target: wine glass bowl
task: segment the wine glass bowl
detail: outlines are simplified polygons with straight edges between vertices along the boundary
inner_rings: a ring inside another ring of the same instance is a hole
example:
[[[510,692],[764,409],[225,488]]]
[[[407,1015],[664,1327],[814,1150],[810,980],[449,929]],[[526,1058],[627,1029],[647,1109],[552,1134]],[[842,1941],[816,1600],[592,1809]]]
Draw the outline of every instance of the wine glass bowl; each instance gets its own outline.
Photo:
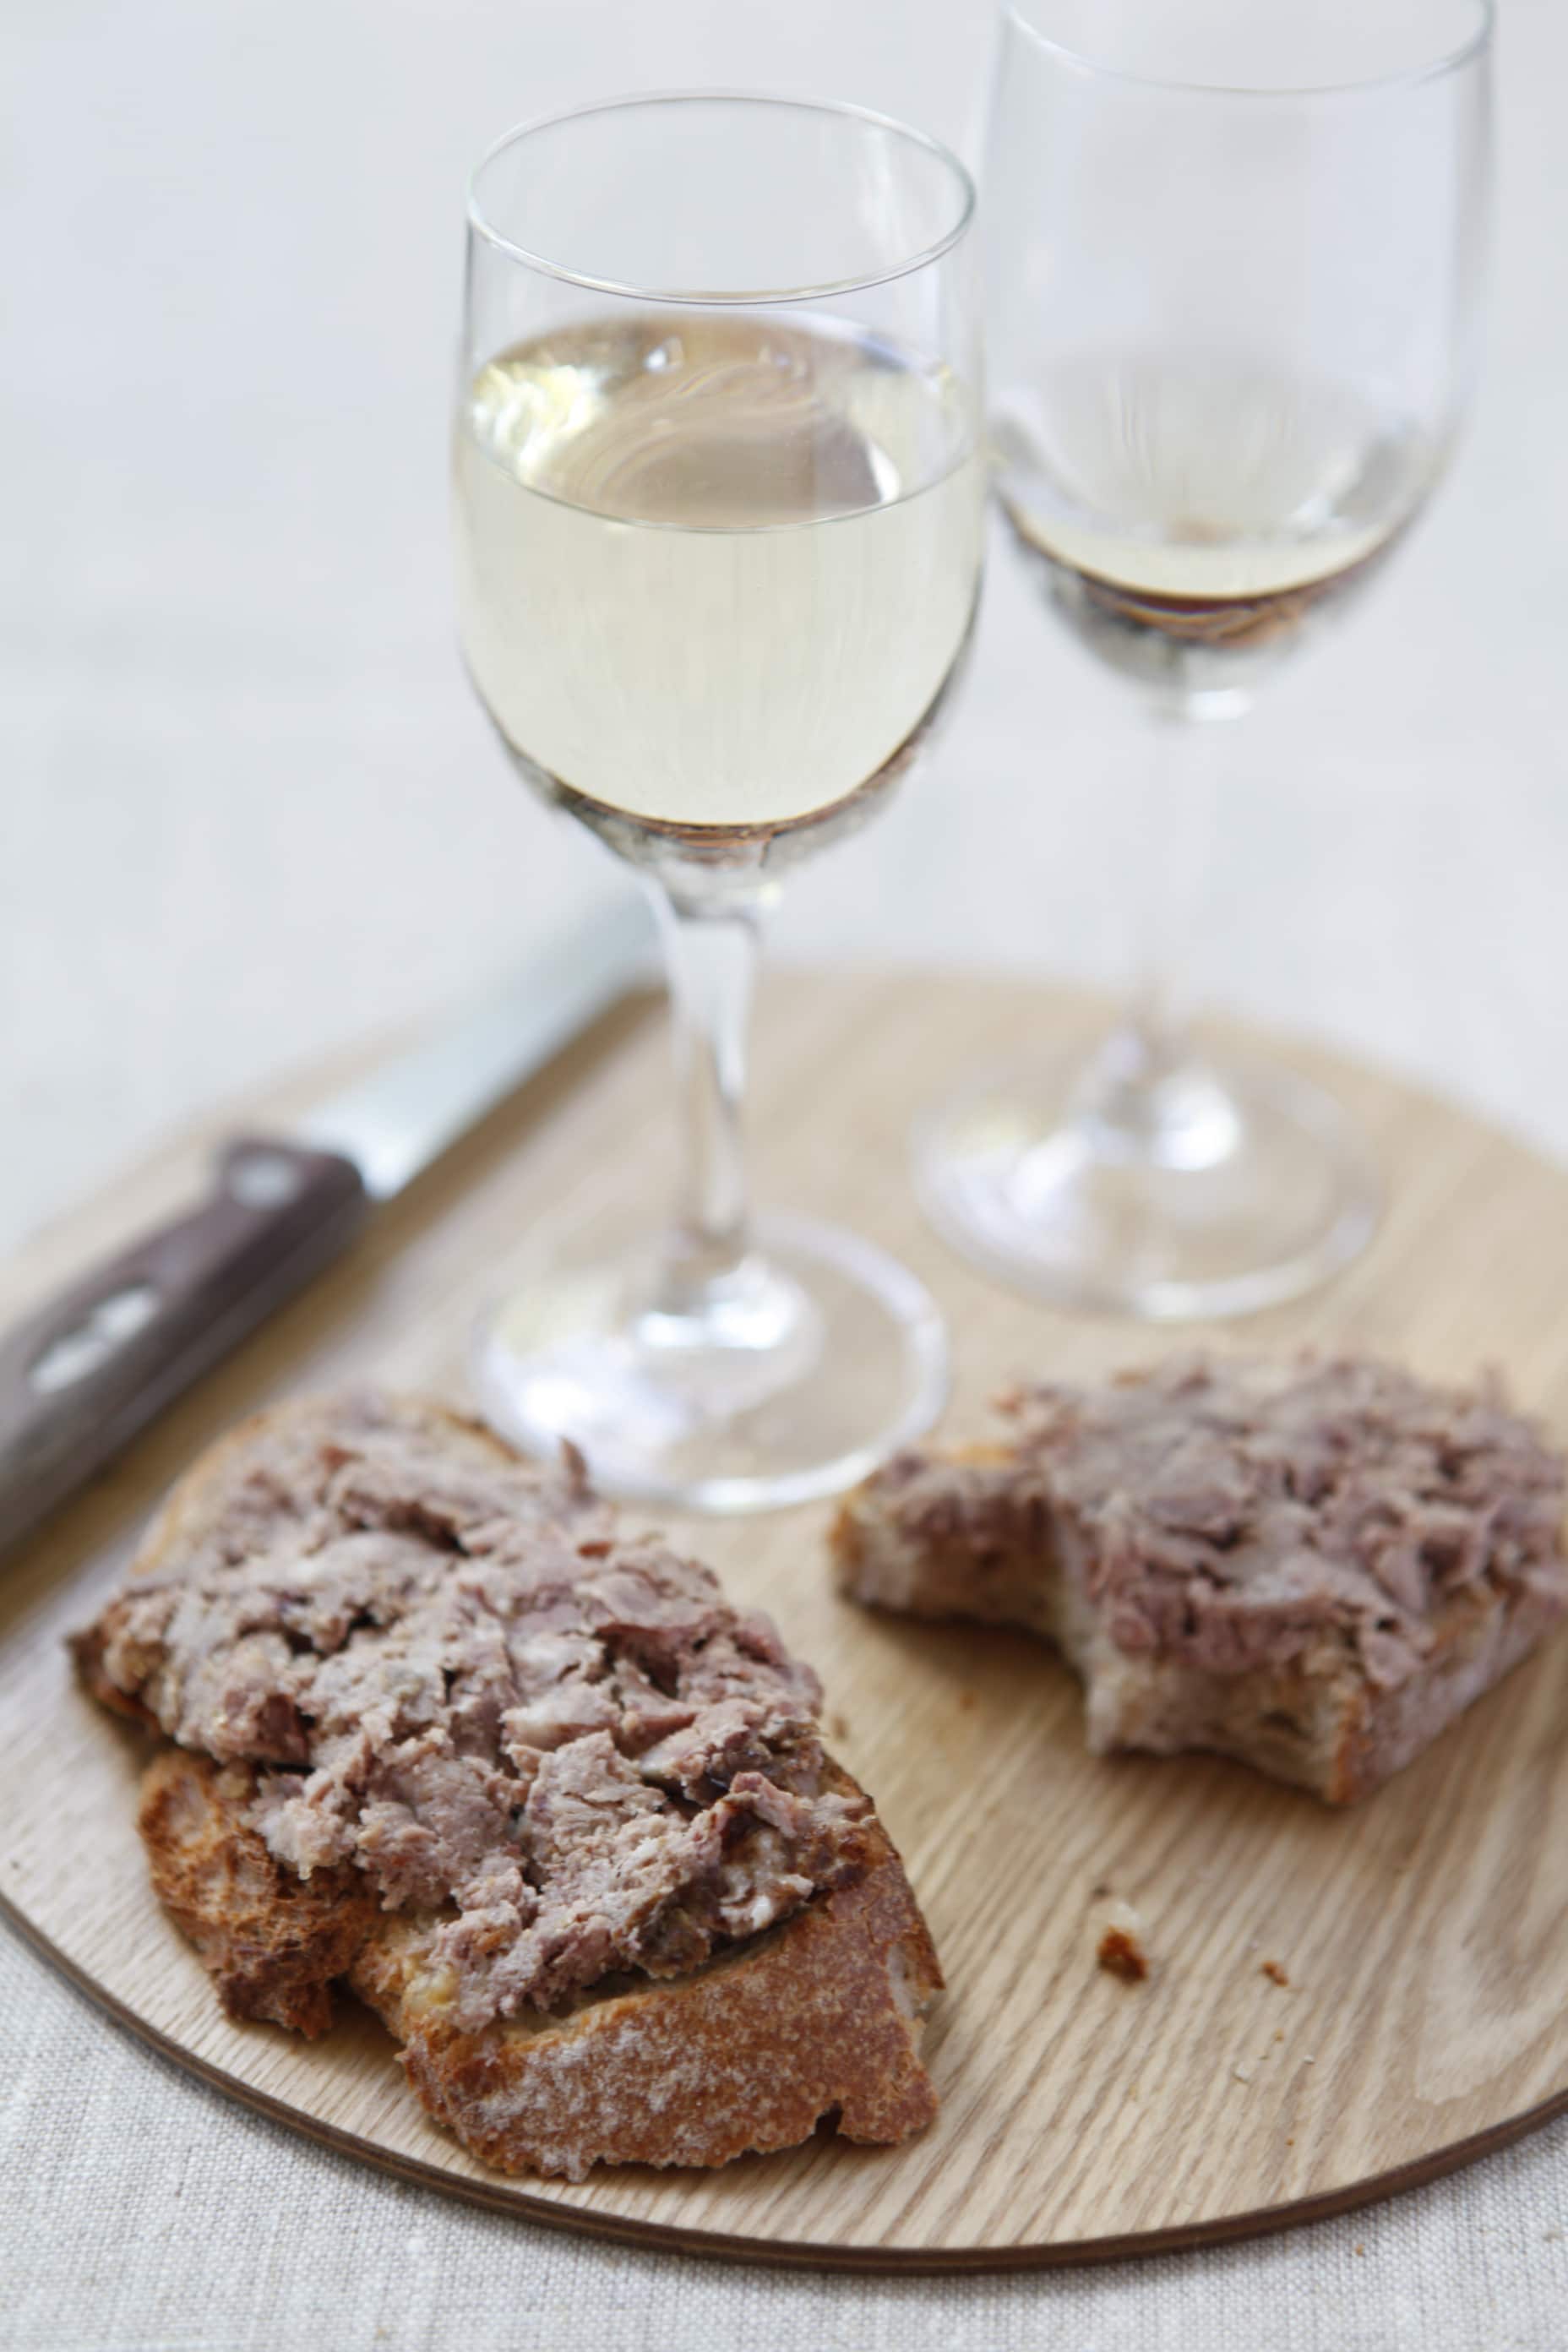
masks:
[[[496,1425],[534,1452],[573,1439],[606,1490],[724,1511],[762,1507],[847,1486],[936,1414],[946,1380],[941,1321],[919,1284],[870,1244],[800,1219],[753,1223],[746,1207],[739,1131],[758,918],[785,869],[868,820],[903,776],[945,702],[970,638],[978,590],[984,498],[967,175],[934,142],[864,110],[712,92],[609,102],[507,135],[479,164],[471,191],[463,362],[453,443],[457,579],[464,651],[474,683],[517,770],[540,794],[591,828],[650,889],[668,958],[688,1171],[674,1225],[610,1251],[597,1239],[552,1254],[484,1319],[475,1356],[481,1397]]]
[[[1168,342],[1076,352],[1040,384],[1037,398],[1003,397],[993,428],[1000,503],[1020,548],[1037,561],[1053,605],[1089,652],[1154,698],[1194,716],[1230,715],[1323,620],[1343,614],[1414,517],[1438,467],[1445,441],[1436,429],[1377,412],[1331,378],[1305,379],[1244,350],[1222,353],[1188,347],[1173,334]]]
[[[1374,1230],[1379,1192],[1365,1150],[1336,1106],[1283,1070],[1218,1061],[1192,1042],[1176,969],[1186,908],[1167,869],[1190,868],[1213,802],[1208,722],[1242,713],[1274,672],[1373,587],[1442,474],[1471,390],[1487,205],[1489,7],[1484,0],[1316,0],[1310,8],[1243,7],[1226,0],[1009,0],[994,84],[984,197],[991,436],[1001,508],[1053,611],[1079,646],[1130,686],[1152,725],[1148,793],[1130,897],[1143,903],[1144,958],[1130,1012],[1098,1056],[977,1079],[921,1125],[915,1150],[927,1210],[950,1240],[994,1271],[1057,1302],[1171,1319],[1247,1311],[1297,1295],[1352,1257]]]

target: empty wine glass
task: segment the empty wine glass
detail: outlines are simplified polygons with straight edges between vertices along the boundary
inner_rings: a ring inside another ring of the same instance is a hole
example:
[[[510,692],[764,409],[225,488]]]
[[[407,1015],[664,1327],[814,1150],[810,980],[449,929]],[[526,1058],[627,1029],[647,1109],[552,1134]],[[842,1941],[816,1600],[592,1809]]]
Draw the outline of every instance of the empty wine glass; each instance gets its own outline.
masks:
[[[1281,1069],[1206,1055],[1190,1038],[1173,952],[1183,928],[1184,874],[1197,862],[1212,722],[1244,710],[1268,676],[1360,598],[1442,474],[1471,383],[1487,196],[1489,0],[1315,0],[1297,7],[1203,0],[1014,0],[1004,8],[984,195],[992,436],[1002,507],[1047,602],[1080,644],[1128,682],[1152,719],[1151,788],[1140,839],[1146,946],[1134,1002],[1098,1055],[976,1079],[925,1122],[915,1144],[923,1200],[944,1235],[995,1272],[1055,1301],[1165,1319],[1247,1311],[1300,1293],[1356,1254],[1374,1229],[1379,1192],[1366,1154],[1334,1102]]]
[[[675,1223],[608,1252],[592,1238],[543,1257],[484,1320],[476,1367],[486,1412],[506,1434],[535,1452],[575,1440],[606,1490],[726,1511],[787,1502],[845,1486],[936,1416],[945,1391],[945,1342],[937,1311],[915,1278],[866,1241],[799,1218],[749,1217],[739,1131],[758,919],[784,870],[874,814],[927,734],[969,640],[980,578],[984,486],[974,402],[979,307],[970,289],[971,183],[947,151],[898,124],[851,108],[695,92],[613,102],[513,131],[481,162],[471,186],[463,360],[455,436],[458,581],[464,647],[475,684],[521,775],[628,862],[656,899],[668,962],[688,1170]]]

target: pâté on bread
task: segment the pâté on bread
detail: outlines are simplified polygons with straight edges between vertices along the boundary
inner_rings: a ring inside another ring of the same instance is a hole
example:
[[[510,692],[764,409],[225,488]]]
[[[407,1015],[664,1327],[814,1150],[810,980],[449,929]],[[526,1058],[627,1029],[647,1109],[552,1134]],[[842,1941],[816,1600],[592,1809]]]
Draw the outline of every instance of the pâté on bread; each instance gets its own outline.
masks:
[[[1004,1399],[1000,1438],[960,1452],[907,1451],[884,1467],[842,1507],[832,1538],[837,1577],[846,1593],[877,1608],[1022,1627],[1054,1643],[1084,1682],[1090,1749],[1217,1750],[1339,1805],[1364,1796],[1405,1765],[1535,1645],[1568,1608],[1563,1460],[1489,1381],[1465,1392],[1432,1386],[1394,1367],[1361,1358],[1273,1361],[1186,1355],[1089,1390],[1040,1384]]]
[[[487,1433],[430,1402],[363,1392],[278,1407],[213,1446],[175,1487],[147,1534],[127,1581],[74,1647],[88,1688],[167,1740],[144,1774],[140,1819],[156,1890],[195,1945],[229,2012],[318,2034],[330,2027],[333,1985],[342,1979],[387,2022],[412,2084],[431,2112],[487,2163],[580,2179],[597,2162],[705,2165],[799,2143],[826,2114],[855,2141],[895,2143],[930,2121],[937,2102],[918,2054],[921,2018],[942,1981],[927,1929],[871,1801],[822,1749],[816,1675],[787,1654],[769,1620],[730,1608],[710,1572],[653,1538],[627,1537],[570,1457],[556,1468],[522,1464]]]

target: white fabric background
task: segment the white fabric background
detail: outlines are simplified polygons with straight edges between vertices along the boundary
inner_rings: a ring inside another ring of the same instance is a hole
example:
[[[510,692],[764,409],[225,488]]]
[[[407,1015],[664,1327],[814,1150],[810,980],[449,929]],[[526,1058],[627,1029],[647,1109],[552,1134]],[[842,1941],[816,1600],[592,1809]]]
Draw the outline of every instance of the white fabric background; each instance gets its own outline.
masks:
[[[907,115],[969,146],[990,26],[983,0],[13,0],[0,16],[0,240],[6,256],[0,434],[6,477],[0,548],[0,1245],[90,1190],[186,1110],[427,1004],[506,962],[534,921],[582,904],[605,884],[595,852],[510,787],[453,656],[445,545],[444,432],[466,164],[506,121],[616,89],[720,82],[847,95]],[[540,2347],[989,2352],[1563,2352],[1568,2344],[1568,2126],[1378,2210],[1254,2246],[1048,2278],[878,2284],[654,2258],[472,2212],[296,2142],[153,2060],[0,1935],[0,2344],[7,2352]],[[1568,183],[1552,153],[1568,75],[1568,13],[1558,0],[1501,0],[1502,216],[1490,366],[1473,435],[1437,509],[1378,597],[1223,745],[1227,793],[1204,961],[1214,989],[1254,1015],[1313,1028],[1422,1073],[1564,1150],[1562,904],[1568,856],[1564,698]],[[1110,979],[1122,956],[1119,865],[1135,728],[1116,695],[1049,630],[1001,550],[964,705],[936,756],[886,821],[798,879],[778,929],[784,957],[981,961]]]

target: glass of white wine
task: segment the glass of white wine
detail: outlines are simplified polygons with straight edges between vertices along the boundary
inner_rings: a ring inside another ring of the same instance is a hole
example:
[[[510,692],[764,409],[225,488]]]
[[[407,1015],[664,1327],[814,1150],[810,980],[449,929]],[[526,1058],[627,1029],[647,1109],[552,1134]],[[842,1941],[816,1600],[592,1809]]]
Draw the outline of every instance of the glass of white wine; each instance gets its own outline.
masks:
[[[470,185],[463,355],[454,445],[457,562],[462,639],[473,681],[517,769],[543,797],[592,829],[648,887],[667,947],[687,1175],[673,1226],[614,1246],[569,1244],[531,1268],[482,1324],[476,1369],[486,1412],[507,1435],[535,1453],[576,1442],[605,1489],[701,1509],[750,1510],[838,1490],[934,1418],[946,1391],[945,1338],[932,1302],[912,1276],[866,1241],[799,1217],[750,1217],[739,1134],[758,921],[786,868],[873,815],[907,767],[943,703],[971,635],[981,571],[984,484],[977,428],[978,306],[970,279],[971,182],[946,150],[899,124],[855,109],[710,92],[614,101],[512,131],[487,153]]]
[[[990,428],[1002,509],[1049,605],[1080,646],[1125,681],[1152,720],[1148,796],[1127,893],[1145,933],[1135,1001],[1100,1052],[975,1077],[922,1124],[915,1147],[922,1199],[944,1235],[991,1270],[1055,1303],[1166,1319],[1247,1312],[1302,1292],[1355,1255],[1375,1228],[1379,1188],[1361,1142],[1333,1101],[1279,1067],[1202,1053],[1190,1036],[1178,963],[1213,793],[1211,723],[1243,711],[1275,669],[1355,604],[1409,529],[1445,467],[1471,386],[1488,189],[1489,0],[1005,0],[984,190]]]

